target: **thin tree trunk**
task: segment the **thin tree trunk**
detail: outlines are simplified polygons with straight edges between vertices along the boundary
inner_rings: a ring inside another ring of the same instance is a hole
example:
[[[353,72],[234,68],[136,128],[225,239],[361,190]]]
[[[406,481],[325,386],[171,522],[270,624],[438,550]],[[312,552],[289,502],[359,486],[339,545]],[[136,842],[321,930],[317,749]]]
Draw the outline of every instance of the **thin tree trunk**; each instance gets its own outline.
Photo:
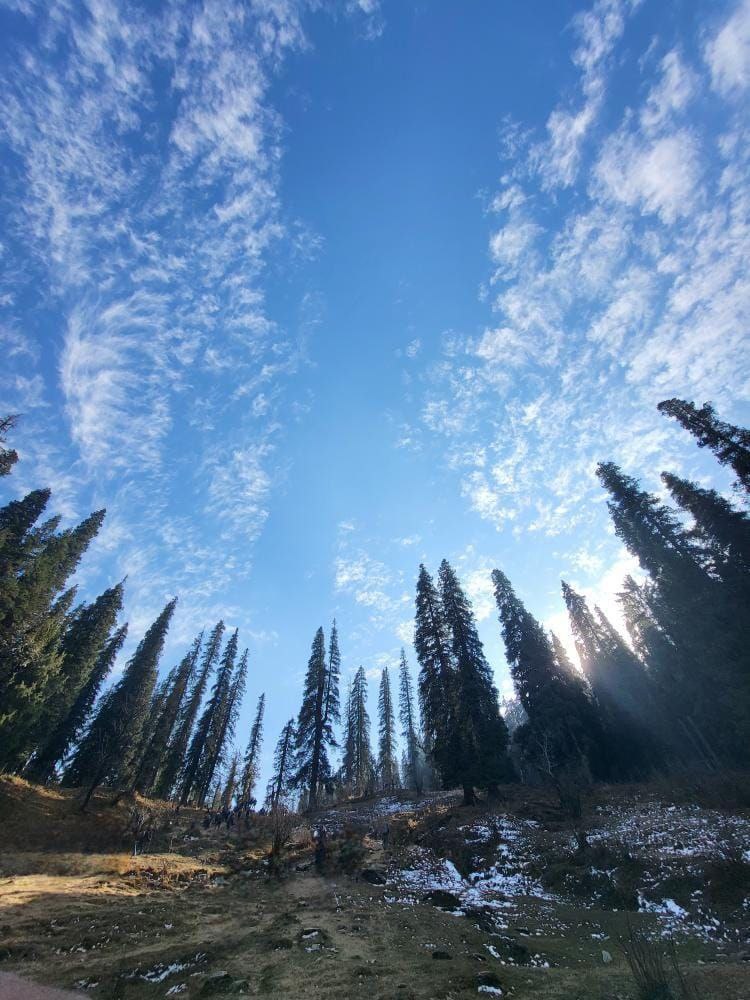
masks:
[[[102,775],[103,775],[107,765],[101,765],[96,773],[95,777],[88,790],[80,808],[81,812],[85,812],[88,804],[95,790],[100,783]]]
[[[468,784],[463,784],[463,793],[464,797],[463,802],[463,806],[470,806],[476,804],[476,797],[473,786]]]

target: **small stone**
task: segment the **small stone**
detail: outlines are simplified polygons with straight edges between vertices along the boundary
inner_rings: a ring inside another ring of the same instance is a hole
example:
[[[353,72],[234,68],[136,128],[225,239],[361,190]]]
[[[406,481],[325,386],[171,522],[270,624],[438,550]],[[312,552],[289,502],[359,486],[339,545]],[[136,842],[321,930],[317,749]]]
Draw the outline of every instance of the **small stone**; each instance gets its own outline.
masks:
[[[432,958],[435,960],[452,960],[452,956],[448,952],[440,950],[436,950],[432,952]]]
[[[455,910],[460,909],[461,905],[460,899],[454,894],[444,890],[437,889],[432,891],[427,894],[426,899],[435,906],[447,910]]]
[[[386,885],[387,880],[383,872],[373,868],[370,868],[361,870],[360,877],[367,883],[374,885]]]
[[[610,952],[606,950],[602,950],[602,962],[605,964],[609,964],[613,961],[612,956]]]

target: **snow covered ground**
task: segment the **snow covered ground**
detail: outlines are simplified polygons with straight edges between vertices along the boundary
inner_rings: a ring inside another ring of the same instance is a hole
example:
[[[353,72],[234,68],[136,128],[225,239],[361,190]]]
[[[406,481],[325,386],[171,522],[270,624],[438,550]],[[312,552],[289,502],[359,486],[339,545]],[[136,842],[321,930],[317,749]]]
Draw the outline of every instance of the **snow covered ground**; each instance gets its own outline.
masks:
[[[706,940],[747,941],[736,921],[729,927],[711,907],[700,881],[707,863],[725,862],[730,858],[750,860],[750,819],[690,805],[678,806],[645,799],[625,805],[617,804],[596,810],[588,823],[588,839],[593,848],[609,850],[613,859],[621,858],[637,872],[636,898],[639,911],[656,916],[661,933],[694,936]],[[562,891],[545,889],[541,879],[547,858],[574,853],[576,843],[567,831],[552,836],[530,820],[519,820],[500,813],[458,828],[468,845],[477,844],[476,869],[464,878],[451,860],[438,857],[434,851],[418,846],[409,849],[407,865],[393,866],[389,873],[389,900],[407,905],[437,890],[453,894],[458,901],[451,911],[457,915],[479,908],[491,908],[500,917],[503,911],[517,919],[522,912],[524,900],[550,904],[571,902],[573,897]],[[582,868],[580,873],[604,880],[617,877],[617,859],[610,866]],[[600,905],[593,899],[587,904],[577,893],[574,905],[594,908]],[[739,904],[749,916],[745,927],[750,926],[750,898]],[[489,857],[480,848],[491,841],[494,845]],[[679,903],[673,896],[681,891]]]

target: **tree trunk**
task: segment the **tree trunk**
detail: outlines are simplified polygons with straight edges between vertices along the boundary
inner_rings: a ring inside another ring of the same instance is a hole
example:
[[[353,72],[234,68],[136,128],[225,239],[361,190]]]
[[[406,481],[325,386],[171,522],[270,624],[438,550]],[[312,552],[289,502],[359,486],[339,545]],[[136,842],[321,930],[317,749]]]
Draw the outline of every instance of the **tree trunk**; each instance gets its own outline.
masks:
[[[101,780],[101,778],[105,770],[106,765],[101,765],[97,772],[94,779],[91,784],[81,805],[81,812],[85,812],[88,804],[95,790],[98,786]]]
[[[464,795],[463,804],[465,806],[470,806],[476,804],[476,797],[473,786],[469,784],[463,784],[463,797]]]

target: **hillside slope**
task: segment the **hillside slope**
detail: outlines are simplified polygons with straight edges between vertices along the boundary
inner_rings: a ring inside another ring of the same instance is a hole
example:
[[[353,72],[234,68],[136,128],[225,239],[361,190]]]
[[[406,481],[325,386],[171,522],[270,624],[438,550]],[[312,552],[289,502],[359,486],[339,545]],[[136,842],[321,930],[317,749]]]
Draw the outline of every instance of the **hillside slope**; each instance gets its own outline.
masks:
[[[174,818],[166,804],[135,802],[137,811],[155,810],[157,831],[143,855],[132,857],[132,802],[110,807],[102,794],[85,817],[78,812],[72,794],[5,779],[0,784],[0,956],[3,969],[100,998],[200,997],[234,995],[300,998],[460,998],[480,995],[598,1000],[638,996],[621,944],[633,930],[647,934],[666,953],[673,938],[680,967],[695,996],[711,1000],[749,998],[750,817],[745,809],[724,810],[666,800],[649,787],[600,789],[588,805],[584,837],[569,826],[543,791],[512,788],[500,808],[462,809],[451,795],[375,800],[324,811],[315,818],[315,828],[326,830],[327,857],[316,869],[311,826],[301,822],[290,834],[277,872],[268,863],[268,820],[260,819],[245,831],[204,831],[194,810]]]

